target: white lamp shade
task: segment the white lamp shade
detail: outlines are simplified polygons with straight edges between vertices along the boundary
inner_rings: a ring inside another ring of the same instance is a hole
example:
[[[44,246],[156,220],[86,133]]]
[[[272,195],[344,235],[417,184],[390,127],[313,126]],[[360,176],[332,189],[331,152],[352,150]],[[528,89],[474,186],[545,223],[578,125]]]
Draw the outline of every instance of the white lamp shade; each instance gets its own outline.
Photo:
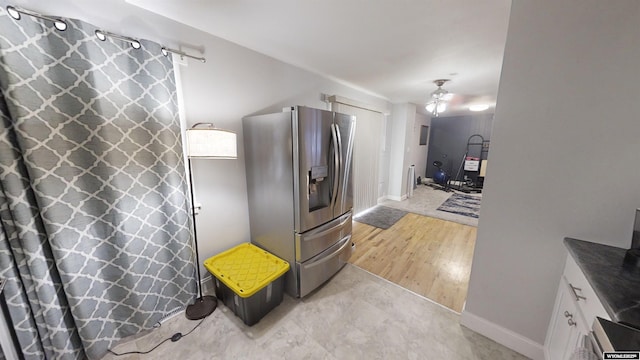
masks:
[[[237,159],[237,147],[236,134],[232,132],[219,129],[203,129],[194,128],[186,130],[187,144],[187,156],[191,158],[227,159]]]

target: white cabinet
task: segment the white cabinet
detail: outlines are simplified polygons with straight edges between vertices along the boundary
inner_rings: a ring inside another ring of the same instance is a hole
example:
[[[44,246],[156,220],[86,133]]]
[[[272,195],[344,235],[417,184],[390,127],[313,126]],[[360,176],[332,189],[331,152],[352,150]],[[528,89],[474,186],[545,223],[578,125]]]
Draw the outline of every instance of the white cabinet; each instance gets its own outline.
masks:
[[[551,360],[560,360],[569,359],[581,338],[582,334],[588,333],[588,328],[582,318],[568,285],[563,276],[559,287],[551,323],[548,330],[547,340],[545,345],[548,353],[547,358]]]
[[[592,326],[593,322],[597,316],[609,320],[611,320],[608,314],[599,300],[595,292],[589,283],[587,279],[571,255],[569,255],[565,264],[564,277],[565,281],[568,283],[570,291],[584,317],[588,322],[588,329]]]
[[[585,277],[570,254],[566,261],[564,273],[561,279],[552,316],[545,341],[545,355],[548,360],[565,360],[570,358],[582,340],[583,336],[588,334],[596,316],[610,319]]]

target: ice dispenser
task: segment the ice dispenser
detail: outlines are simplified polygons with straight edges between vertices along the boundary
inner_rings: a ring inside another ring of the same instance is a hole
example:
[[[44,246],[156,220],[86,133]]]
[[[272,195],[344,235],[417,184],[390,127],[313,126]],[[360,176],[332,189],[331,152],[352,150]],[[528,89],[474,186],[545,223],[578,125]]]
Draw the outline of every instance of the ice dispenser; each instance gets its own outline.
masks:
[[[331,200],[331,195],[330,182],[326,180],[328,173],[328,166],[312,166],[308,175],[308,187],[309,207],[309,211],[313,211],[322,208],[329,207]]]

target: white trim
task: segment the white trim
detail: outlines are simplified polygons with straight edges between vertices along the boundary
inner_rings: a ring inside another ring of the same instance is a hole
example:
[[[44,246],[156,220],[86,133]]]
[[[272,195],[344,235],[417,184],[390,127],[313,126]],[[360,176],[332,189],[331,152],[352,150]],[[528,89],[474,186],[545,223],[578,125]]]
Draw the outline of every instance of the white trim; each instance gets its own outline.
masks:
[[[328,101],[334,103],[338,103],[350,106],[367,110],[380,113],[384,115],[389,114],[389,110],[380,107],[365,103],[343,97],[337,95],[333,95],[328,97]]]
[[[397,201],[402,201],[403,199],[403,197],[402,197],[391,195],[387,195],[387,197],[386,198],[390,200]],[[405,198],[406,198],[406,194],[404,197]]]
[[[541,360],[545,359],[543,345],[537,343],[521,335],[469,312],[464,310],[461,315],[460,324],[503,345],[532,359],[537,360]]]
[[[215,296],[215,280],[213,279],[213,275],[202,277],[201,282],[203,295],[210,295]]]

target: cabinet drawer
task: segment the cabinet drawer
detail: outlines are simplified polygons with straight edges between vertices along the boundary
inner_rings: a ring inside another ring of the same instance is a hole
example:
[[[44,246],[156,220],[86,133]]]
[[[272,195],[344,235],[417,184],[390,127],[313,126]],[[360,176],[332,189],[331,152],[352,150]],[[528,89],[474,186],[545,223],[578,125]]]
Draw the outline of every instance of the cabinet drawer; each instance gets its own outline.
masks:
[[[578,307],[588,324],[589,329],[597,316],[608,320],[612,320],[598,298],[595,292],[579,267],[571,255],[568,255],[565,266],[564,274],[564,278],[567,284],[569,292],[570,292],[576,302]]]

